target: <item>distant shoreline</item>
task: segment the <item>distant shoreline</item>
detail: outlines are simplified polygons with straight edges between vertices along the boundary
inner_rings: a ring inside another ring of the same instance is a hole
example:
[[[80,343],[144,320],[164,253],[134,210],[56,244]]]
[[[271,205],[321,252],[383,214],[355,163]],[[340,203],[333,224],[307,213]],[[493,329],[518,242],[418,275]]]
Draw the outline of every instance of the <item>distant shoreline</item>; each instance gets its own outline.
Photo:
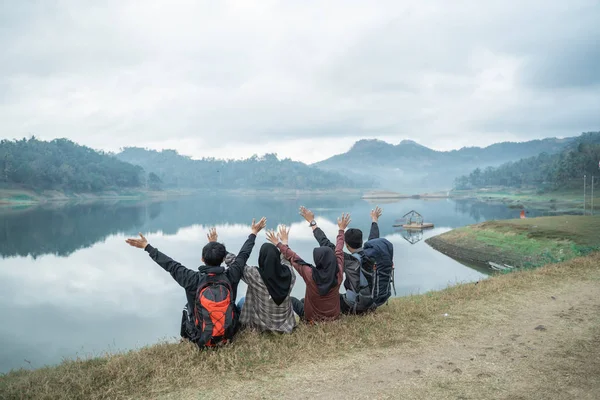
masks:
[[[371,191],[363,194],[362,199],[368,200],[389,199],[433,199],[448,198],[452,197],[449,191],[443,191],[431,193],[415,194],[404,194],[391,191],[386,191],[383,190],[379,191]]]
[[[10,206],[33,205],[49,203],[92,202],[106,200],[127,200],[160,199],[172,198],[200,194],[217,195],[222,194],[244,196],[260,196],[264,195],[291,198],[310,195],[321,196],[337,196],[342,195],[360,198],[362,191],[357,189],[321,190],[305,190],[283,189],[221,189],[208,191],[203,189],[168,189],[159,191],[141,190],[108,191],[93,193],[69,193],[53,190],[37,191],[30,189],[15,188],[11,189],[0,189],[0,206]]]
[[[0,206],[6,206],[33,205],[47,203],[76,202],[85,201],[94,201],[114,199],[125,200],[132,200],[154,198],[162,198],[183,196],[192,194],[192,191],[180,190],[153,191],[145,190],[109,191],[93,193],[67,193],[53,190],[43,191],[37,191],[29,189],[0,189]]]

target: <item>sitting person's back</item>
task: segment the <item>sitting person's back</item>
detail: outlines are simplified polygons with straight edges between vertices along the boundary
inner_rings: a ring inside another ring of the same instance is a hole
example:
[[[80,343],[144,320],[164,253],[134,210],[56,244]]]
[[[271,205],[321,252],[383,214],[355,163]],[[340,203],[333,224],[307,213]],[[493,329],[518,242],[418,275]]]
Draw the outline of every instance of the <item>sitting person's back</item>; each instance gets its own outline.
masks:
[[[242,307],[240,321],[243,327],[265,331],[291,333],[297,324],[292,307],[290,296],[291,291],[295,283],[296,277],[291,266],[281,262],[280,253],[275,245],[268,243],[264,243],[260,250],[258,262],[258,267],[245,265],[242,279],[248,286],[245,298]]]
[[[304,280],[306,285],[305,298],[301,301],[292,297],[292,304],[295,312],[303,319],[309,321],[319,321],[332,320],[338,318],[340,314],[340,307],[339,288],[343,280],[344,257],[343,247],[344,243],[344,230],[349,222],[349,216],[344,215],[338,222],[340,228],[336,242],[335,251],[326,246],[315,248],[313,252],[314,265],[307,263],[287,246],[288,233],[285,227],[279,230],[279,239],[273,232],[269,232],[267,236],[270,241],[277,246],[286,259],[290,261],[292,265]]]
[[[315,262],[315,266],[307,264],[299,265],[302,271],[300,273],[303,277],[306,284],[306,288],[305,297],[302,308],[304,313],[303,317],[308,321],[317,321],[337,319],[340,314],[340,302],[339,291],[343,278],[343,255],[340,269],[335,263],[335,254],[329,247],[320,247],[313,250]],[[328,268],[332,273],[323,269],[316,269],[327,263],[335,265]],[[296,265],[303,260],[296,258]],[[320,270],[324,272],[319,274]]]

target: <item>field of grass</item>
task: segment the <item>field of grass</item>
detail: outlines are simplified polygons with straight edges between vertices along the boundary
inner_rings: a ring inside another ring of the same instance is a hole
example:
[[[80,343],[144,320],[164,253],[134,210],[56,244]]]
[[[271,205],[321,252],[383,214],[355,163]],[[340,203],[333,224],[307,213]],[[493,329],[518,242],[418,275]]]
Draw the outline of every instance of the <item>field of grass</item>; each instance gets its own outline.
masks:
[[[535,267],[551,263],[564,261],[600,250],[600,216],[578,216],[567,215],[563,216],[531,218],[499,221],[489,221],[479,224],[456,229],[428,241],[434,248],[440,245],[451,246],[465,253],[466,258],[481,262],[494,261],[498,262],[503,260],[513,266],[526,267]],[[460,253],[455,256],[460,259]]]

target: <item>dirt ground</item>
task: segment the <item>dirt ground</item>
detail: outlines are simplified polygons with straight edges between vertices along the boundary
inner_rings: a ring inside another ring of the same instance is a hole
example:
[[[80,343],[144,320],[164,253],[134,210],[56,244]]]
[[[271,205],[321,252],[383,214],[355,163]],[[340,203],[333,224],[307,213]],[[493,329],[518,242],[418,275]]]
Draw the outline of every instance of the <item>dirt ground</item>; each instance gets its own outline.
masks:
[[[220,390],[201,393],[181,393],[164,398],[202,399],[207,398],[341,399],[600,399],[600,282],[593,280],[567,283],[556,288],[534,289],[525,296],[502,296],[502,303],[490,308],[489,315],[478,315],[467,311],[462,315],[441,316],[448,321],[447,334],[433,343],[424,338],[420,341],[385,350],[375,350],[340,358],[333,362],[315,362],[309,365],[291,366],[278,374],[247,381],[233,380],[223,383]],[[466,325],[464,318],[472,318]]]

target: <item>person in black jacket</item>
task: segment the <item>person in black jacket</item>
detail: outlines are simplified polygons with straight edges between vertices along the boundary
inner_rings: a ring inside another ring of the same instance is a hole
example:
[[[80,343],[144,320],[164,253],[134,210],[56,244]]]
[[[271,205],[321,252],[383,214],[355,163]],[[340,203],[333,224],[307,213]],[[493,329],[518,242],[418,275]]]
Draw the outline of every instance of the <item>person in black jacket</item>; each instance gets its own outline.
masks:
[[[184,310],[182,318],[181,335],[183,339],[190,339],[195,328],[189,316],[193,315],[196,291],[202,274],[212,274],[223,275],[232,286],[231,301],[235,303],[238,285],[243,274],[243,270],[255,244],[256,235],[266,226],[266,218],[263,217],[257,224],[253,218],[251,232],[238,254],[228,268],[221,266],[227,255],[227,251],[224,245],[217,242],[216,230],[210,229],[208,236],[209,243],[202,249],[202,259],[203,265],[196,271],[187,268],[151,246],[143,235],[139,233],[140,239],[127,239],[126,242],[133,247],[144,249],[154,261],[170,274],[177,283],[186,290],[187,306]]]
[[[354,228],[346,230],[344,239],[346,247],[350,254],[344,252],[344,271],[346,278],[344,282],[344,286],[346,293],[340,295],[340,302],[341,312],[345,314],[360,314],[375,309],[372,297],[372,265],[368,265],[364,256],[363,245],[363,234],[361,230]],[[300,207],[300,213],[305,219],[313,230],[314,237],[318,242],[320,246],[326,246],[335,249],[335,245],[329,240],[325,234],[317,225],[313,212],[304,207]],[[378,224],[378,220],[382,213],[382,209],[377,207],[371,211],[372,222],[369,235],[368,240],[379,238],[380,234]]]

